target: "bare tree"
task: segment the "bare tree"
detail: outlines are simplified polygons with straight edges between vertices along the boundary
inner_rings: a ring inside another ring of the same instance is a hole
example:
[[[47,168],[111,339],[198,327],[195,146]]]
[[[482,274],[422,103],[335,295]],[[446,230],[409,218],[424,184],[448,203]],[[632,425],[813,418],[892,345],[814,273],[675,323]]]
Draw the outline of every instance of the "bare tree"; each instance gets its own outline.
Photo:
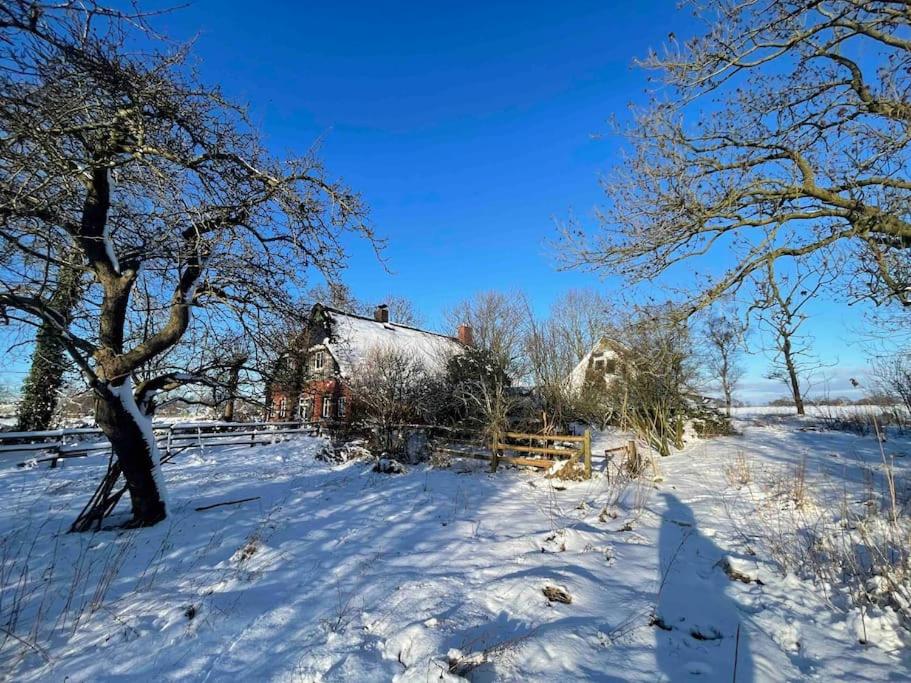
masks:
[[[368,305],[356,298],[348,285],[337,281],[311,287],[306,294],[310,306],[318,302],[336,309],[355,314],[369,314]]]
[[[798,270],[790,276],[776,274],[774,262],[770,261],[766,264],[766,277],[756,283],[760,295],[753,307],[762,325],[772,334],[772,368],[768,376],[783,382],[788,386],[798,415],[805,415],[805,396],[810,375],[822,366],[812,351],[812,340],[800,330],[808,318],[805,308],[827,280],[814,270],[806,271]]]
[[[438,407],[440,379],[422,362],[412,354],[397,348],[378,347],[371,350],[353,373],[347,385],[351,393],[354,419],[365,421],[376,428],[380,437],[380,447],[388,452],[393,453],[397,450],[394,437],[396,429],[410,423],[429,423]]]
[[[252,354],[250,343],[243,337],[236,337],[232,339],[225,339],[218,347],[219,372],[213,372],[213,378],[216,382],[213,392],[213,402],[217,405],[222,405],[221,420],[227,422],[234,422],[236,404],[243,396],[241,386],[244,372],[248,367]]]
[[[114,12],[90,2],[45,4],[15,0],[0,6],[0,306],[10,324],[52,325],[59,331],[64,347],[94,393],[96,421],[112,444],[117,462],[73,528],[86,529],[110,510],[124,491],[130,495],[134,525],[152,525],[166,517],[164,485],[151,424],[156,395],[192,384],[212,381],[205,368],[184,367],[154,375],[144,372],[166,357],[180,359],[177,350],[187,334],[202,328],[260,336],[290,304],[289,289],[300,286],[309,266],[333,276],[345,262],[339,235],[348,230],[372,239],[359,198],[343,185],[329,180],[315,155],[282,161],[269,156],[241,109],[229,104],[217,90],[203,86],[183,64],[188,50],[136,52],[134,43],[154,43],[157,35],[149,31],[137,42],[132,31],[143,30],[145,17]],[[87,288],[69,319],[57,310],[51,300],[67,268],[76,268]],[[121,473],[127,484],[122,492],[113,490]]]
[[[877,359],[873,366],[874,375],[883,395],[887,397],[897,397],[911,415],[911,352],[905,350],[890,356]]]
[[[616,315],[613,304],[609,299],[595,290],[587,289],[574,289],[568,291],[552,305],[550,314],[552,323],[555,327],[555,335],[561,339],[577,362],[597,344],[608,329]]]
[[[734,390],[745,371],[741,359],[744,352],[744,339],[746,331],[746,323],[740,320],[736,311],[729,309],[723,309],[710,315],[703,326],[703,340],[705,364],[713,380],[718,382],[724,397],[726,413],[730,417]]]
[[[527,320],[527,304],[523,293],[479,292],[471,298],[460,303],[444,314],[449,329],[455,329],[463,323],[472,326],[474,344],[479,348],[483,349],[496,359],[498,368],[504,368],[512,379],[524,376],[528,368],[525,356],[525,327]]]
[[[530,378],[542,403],[544,432],[551,433],[565,429],[576,416],[574,409],[577,392],[569,380],[571,372],[579,360],[572,338],[566,334],[567,328],[563,326],[558,318],[551,317],[543,321],[536,320],[529,307],[528,315],[526,345],[526,354],[528,361]]]
[[[911,305],[911,158],[911,15],[904,1],[812,0],[772,0],[761,2],[692,1],[688,3],[707,28],[691,40],[680,42],[672,36],[662,53],[652,52],[640,65],[656,72],[660,87],[646,108],[635,109],[629,133],[630,153],[603,182],[609,200],[600,216],[603,229],[589,239],[574,225],[563,231],[569,247],[567,263],[620,274],[633,282],[648,281],[689,258],[721,250],[734,255],[734,263],[721,277],[705,279],[693,295],[696,307],[744,284],[769,261],[783,257],[806,259],[832,253],[844,256],[846,281],[854,294]],[[700,111],[699,102],[712,98],[712,106]]]
[[[415,327],[422,325],[424,321],[423,317],[417,310],[413,302],[407,298],[399,295],[389,294],[380,303],[387,304],[390,318],[393,323]]]
[[[423,317],[417,310],[413,302],[406,297],[394,294],[389,294],[383,298],[372,302],[357,298],[346,284],[339,282],[335,282],[325,285],[321,285],[311,288],[306,295],[311,304],[322,303],[331,307],[353,314],[365,316],[372,316],[376,306],[384,303],[388,309],[391,322],[411,326],[420,326],[423,322]]]

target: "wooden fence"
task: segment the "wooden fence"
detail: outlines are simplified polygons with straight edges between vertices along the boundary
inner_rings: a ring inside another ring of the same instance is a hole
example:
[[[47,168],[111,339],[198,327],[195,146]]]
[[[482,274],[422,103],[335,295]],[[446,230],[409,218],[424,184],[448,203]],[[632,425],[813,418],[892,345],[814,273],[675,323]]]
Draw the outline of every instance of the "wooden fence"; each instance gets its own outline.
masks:
[[[592,469],[591,432],[587,429],[583,435],[537,434],[507,432],[500,438],[494,439],[487,451],[479,442],[473,445],[464,441],[462,447],[456,447],[452,444],[444,446],[435,446],[434,450],[450,456],[488,460],[491,464],[491,471],[495,473],[500,463],[533,467],[541,469],[550,469],[557,461],[581,462],[585,479],[591,477]],[[517,455],[505,455],[513,452]],[[564,446],[568,443],[574,446]]]
[[[566,460],[576,463],[581,459],[585,478],[590,478],[592,473],[591,456],[591,432],[587,429],[583,435],[549,435],[506,432],[501,439],[495,438],[491,447],[491,470],[495,472],[500,462],[549,469],[558,460]],[[502,452],[511,452],[535,455],[545,457],[503,456]],[[557,446],[561,443],[573,443],[578,445],[573,447]]]
[[[153,427],[157,443],[165,456],[171,456],[191,448],[199,448],[211,445],[255,445],[276,443],[297,434],[313,434],[313,427],[299,422],[261,422],[243,423],[210,422],[206,423],[160,424]],[[50,462],[52,467],[56,467],[60,459],[106,454],[111,451],[111,445],[99,428],[75,428],[30,432],[0,432],[0,460],[7,456],[19,458],[31,456],[39,462]]]

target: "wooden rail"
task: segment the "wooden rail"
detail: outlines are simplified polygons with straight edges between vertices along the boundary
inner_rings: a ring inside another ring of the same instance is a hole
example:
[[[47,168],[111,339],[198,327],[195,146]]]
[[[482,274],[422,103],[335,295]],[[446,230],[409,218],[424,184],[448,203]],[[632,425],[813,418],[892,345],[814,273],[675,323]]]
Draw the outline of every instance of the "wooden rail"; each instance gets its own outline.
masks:
[[[188,423],[160,424],[152,426],[158,444],[164,455],[171,455],[192,448],[213,445],[253,445],[270,444],[296,434],[312,433],[313,429],[299,422],[256,422],[248,423],[206,422],[202,423]],[[77,428],[31,432],[0,432],[0,459],[6,454],[26,455],[32,453],[43,455],[37,461],[50,463],[53,468],[62,459],[108,453],[112,448],[99,428]]]
[[[550,458],[530,458],[501,455],[504,451],[545,455],[546,456],[556,456],[571,462],[577,462],[581,457],[585,479],[590,478],[592,473],[591,452],[591,431],[587,429],[583,435],[533,434],[505,432],[503,441],[495,437],[491,446],[491,471],[495,472],[500,461],[510,464],[523,465],[546,469],[551,467],[557,460]],[[553,442],[571,442],[580,444],[579,448],[565,448],[525,445],[509,442],[520,439],[530,441]]]
[[[503,435],[508,438],[517,439],[524,439],[544,441],[583,442],[587,438],[583,435],[570,435],[548,434],[535,434],[507,432]]]

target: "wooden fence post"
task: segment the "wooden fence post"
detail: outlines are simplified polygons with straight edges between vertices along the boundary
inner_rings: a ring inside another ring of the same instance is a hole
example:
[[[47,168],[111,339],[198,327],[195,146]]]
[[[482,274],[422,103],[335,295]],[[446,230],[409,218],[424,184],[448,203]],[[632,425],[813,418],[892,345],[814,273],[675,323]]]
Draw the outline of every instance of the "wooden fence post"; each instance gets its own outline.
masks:
[[[499,445],[498,440],[498,436],[495,432],[492,439],[491,458],[491,472],[494,473],[497,471],[499,458],[498,449]]]
[[[627,454],[628,470],[635,476],[639,476],[641,469],[641,464],[638,452],[636,440],[629,440],[627,446]]]
[[[592,475],[591,450],[591,433],[590,429],[586,429],[584,433],[584,439],[582,445],[583,449],[584,469],[584,475],[586,479],[590,479]]]

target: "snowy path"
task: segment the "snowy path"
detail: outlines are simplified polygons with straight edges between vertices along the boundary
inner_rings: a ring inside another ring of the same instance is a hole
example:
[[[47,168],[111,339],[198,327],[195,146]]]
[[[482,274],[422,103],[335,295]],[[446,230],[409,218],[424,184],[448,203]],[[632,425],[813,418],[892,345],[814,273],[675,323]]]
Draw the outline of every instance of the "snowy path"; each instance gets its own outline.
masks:
[[[99,465],[85,461],[54,470],[0,470],[0,522],[6,550],[29,556],[31,597],[21,623],[41,602],[43,579],[56,606],[75,593],[75,606],[91,602],[100,577],[112,575],[101,605],[54,629],[47,618],[35,629],[50,661],[31,651],[20,660],[16,680],[192,680],[401,681],[460,680],[449,669],[449,656],[462,656],[463,675],[472,680],[731,681],[737,649],[737,681],[818,680],[879,680],[907,678],[908,662],[883,625],[877,646],[858,646],[856,618],[831,608],[811,584],[779,576],[769,562],[750,556],[741,516],[749,513],[726,482],[722,466],[740,449],[770,467],[791,463],[806,450],[823,477],[835,476],[839,465],[875,456],[874,442],[838,434],[809,434],[786,427],[755,426],[740,436],[704,442],[662,461],[663,482],[628,488],[619,500],[606,478],[557,486],[535,473],[506,469],[489,476],[481,463],[457,461],[450,469],[416,468],[401,476],[376,474],[362,461],[333,467],[312,458],[321,442],[308,440],[259,448],[216,449],[189,456],[166,470],[174,508],[166,523],[142,532],[102,532],[93,536],[58,535],[89,491]],[[731,581],[718,563],[725,558],[762,584]],[[563,587],[572,597],[572,604],[550,603],[541,592],[548,585]],[[197,513],[193,507],[259,495],[259,500]],[[0,653],[7,668],[16,663],[10,643]]]

